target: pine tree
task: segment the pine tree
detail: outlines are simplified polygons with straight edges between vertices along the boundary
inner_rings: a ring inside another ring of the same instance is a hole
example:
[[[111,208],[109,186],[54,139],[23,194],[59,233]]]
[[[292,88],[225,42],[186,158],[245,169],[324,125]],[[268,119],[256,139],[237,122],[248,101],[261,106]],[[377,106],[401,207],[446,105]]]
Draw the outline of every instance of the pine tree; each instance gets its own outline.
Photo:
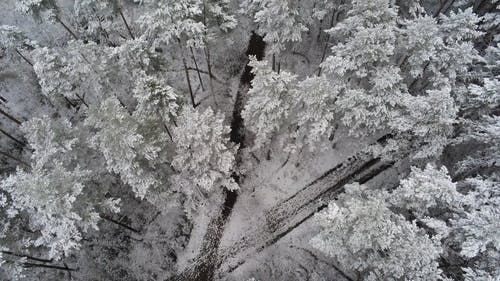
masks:
[[[124,182],[130,185],[137,197],[144,198],[150,188],[160,185],[149,162],[156,159],[161,148],[145,139],[143,135],[139,134],[140,124],[135,118],[127,112],[116,98],[110,97],[97,106],[90,108],[88,114],[85,124],[96,131],[94,136],[90,139],[89,144],[100,151],[106,160],[106,164],[109,171],[119,174]]]
[[[335,133],[335,127],[337,123],[337,112],[335,104],[339,89],[334,85],[324,76],[308,78],[298,83],[296,90],[295,98],[299,100],[294,111],[294,120],[297,126],[297,130],[292,135],[295,140],[294,150],[300,150],[304,145],[308,147],[311,152],[319,146],[324,145],[329,138]]]
[[[306,25],[308,20],[307,16],[303,14],[300,8],[300,1],[290,0],[285,1],[267,0],[244,0],[241,5],[241,12],[251,16],[254,22],[258,24],[257,33],[264,37],[264,41],[268,44],[270,53],[275,54],[281,53],[285,48],[285,44],[291,42],[297,42],[302,40],[302,33],[308,30]]]
[[[231,143],[228,136],[230,130],[229,126],[224,125],[224,116],[221,114],[215,114],[210,108],[200,112],[185,106],[180,114],[177,122],[178,126],[173,129],[173,138],[176,145],[176,153],[171,164],[178,173],[172,177],[175,186],[191,200],[195,202],[204,198],[206,193],[212,192],[216,188],[223,187],[229,190],[235,190],[239,188],[237,184],[231,176],[234,171],[237,146]]]
[[[32,66],[33,64],[30,59],[27,58],[23,51],[27,51],[31,50],[37,46],[37,42],[29,39],[24,32],[23,32],[18,28],[14,26],[4,25],[0,25],[0,49],[3,49],[16,52],[25,62]]]
[[[33,119],[23,124],[22,128],[33,151],[31,169],[28,171],[18,168],[17,172],[2,180],[0,186],[3,196],[1,207],[5,208],[9,219],[14,219],[19,216],[28,218],[29,228],[37,234],[26,241],[24,247],[41,247],[48,250],[48,256],[57,260],[79,248],[82,234],[92,229],[97,230],[97,223],[100,218],[97,211],[107,209],[114,211],[119,211],[116,205],[119,201],[113,199],[107,200],[95,199],[99,196],[90,196],[86,186],[92,177],[92,172],[81,167],[80,164],[86,165],[87,161],[79,161],[83,154],[89,157],[89,153],[82,153],[81,141],[79,133],[68,121],[57,121],[48,117]]]
[[[74,4],[74,12],[78,23],[84,28],[81,28],[88,36],[93,37],[97,40],[106,42],[111,45],[114,45],[110,37],[119,30],[125,28],[128,35],[131,39],[135,39],[130,25],[122,11],[123,9],[118,0],[76,0]]]
[[[322,228],[321,232],[312,240],[312,244],[315,248],[336,259],[343,269],[357,272],[359,278],[366,280],[441,280],[441,271],[438,267],[437,260],[441,252],[440,245],[433,240],[413,222],[407,222],[403,216],[393,213],[388,207],[387,203],[377,193],[357,184],[346,185],[346,193],[339,196],[338,203],[334,202],[330,203],[327,210],[316,216],[316,221]]]
[[[247,128],[255,134],[254,147],[251,149],[256,150],[262,148],[268,145],[273,134],[277,133],[285,122],[295,104],[294,89],[296,81],[296,75],[283,71],[279,74],[273,71],[266,61],[257,61],[255,57],[252,57],[249,64],[252,68],[252,73],[256,74],[252,82],[252,87],[248,92],[249,98],[242,113],[246,128]]]

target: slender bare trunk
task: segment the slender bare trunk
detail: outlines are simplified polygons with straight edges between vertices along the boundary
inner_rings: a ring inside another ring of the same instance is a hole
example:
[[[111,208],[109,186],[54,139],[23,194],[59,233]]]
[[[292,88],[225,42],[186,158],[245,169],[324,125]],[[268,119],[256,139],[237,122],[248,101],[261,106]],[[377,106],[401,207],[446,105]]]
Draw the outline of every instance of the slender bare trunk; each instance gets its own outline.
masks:
[[[197,105],[195,102],[194,96],[190,79],[189,74],[187,67],[186,58],[185,60],[184,54],[182,58],[182,59],[185,72],[186,80],[187,80],[188,88],[190,96],[191,102],[194,109],[195,107],[196,109]]]
[[[22,164],[28,168],[32,167],[29,164],[22,160],[16,157],[2,151],[0,151],[0,155],[2,155],[6,157],[14,160]]]
[[[210,52],[208,44],[205,48],[206,57],[207,63],[208,72],[209,76],[209,80],[212,98],[213,98],[214,105],[216,108],[218,107],[217,102],[215,96],[213,84],[213,76],[211,62],[211,57]]]
[[[61,24],[66,31],[68,31],[75,40],[76,40],[80,39],[78,37],[57,15],[55,18],[55,19],[57,22]]]
[[[126,28],[130,37],[133,39],[135,39],[135,38],[127,21],[123,14],[123,13],[121,8],[118,8],[119,13],[122,20],[123,21]]]
[[[31,66],[33,67],[33,63],[28,59],[16,48],[15,50],[18,55],[26,62]]]
[[[22,123],[21,121],[11,115],[5,111],[1,109],[0,110],[0,114],[4,115],[6,117],[18,125],[21,125]]]
[[[19,257],[23,257],[32,260],[40,262],[48,263],[52,263],[53,261],[53,259],[49,259],[39,258],[31,256],[24,254],[15,253],[11,251],[0,251],[0,253],[4,254],[5,255],[9,255]]]
[[[173,138],[171,133],[170,130],[169,130],[167,125],[165,124],[164,123],[164,127],[171,141],[173,142]]]
[[[21,264],[26,268],[32,268],[37,267],[54,269],[59,270],[72,271],[76,271],[79,269],[77,268],[70,268],[67,266],[50,265],[46,264],[41,264],[25,262],[25,263]]]
[[[0,132],[7,136],[7,137],[11,139],[19,144],[24,147],[26,144],[26,143],[18,139],[7,132],[1,128],[0,127]]]
[[[202,89],[203,91],[205,90],[201,76],[197,61],[192,47],[189,47],[191,55],[193,61],[195,66],[195,70],[197,71],[197,75]]]
[[[89,106],[82,97],[81,97],[77,94],[76,93],[77,98],[88,108]]]
[[[131,231],[135,233],[140,233],[140,231],[126,224],[115,220],[109,216],[105,215],[100,215],[100,217],[107,221],[108,221],[119,226]]]

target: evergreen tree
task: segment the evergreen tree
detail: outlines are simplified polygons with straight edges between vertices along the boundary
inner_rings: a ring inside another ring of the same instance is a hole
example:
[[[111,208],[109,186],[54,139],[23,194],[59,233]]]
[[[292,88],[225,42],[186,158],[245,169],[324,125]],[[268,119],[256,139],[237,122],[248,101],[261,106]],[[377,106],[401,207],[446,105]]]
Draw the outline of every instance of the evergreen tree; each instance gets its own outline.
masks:
[[[192,206],[187,205],[188,209],[195,209],[200,200],[204,198],[206,193],[213,192],[215,188],[223,187],[229,190],[235,190],[239,188],[237,184],[231,176],[234,171],[235,163],[235,155],[237,147],[229,141],[229,136],[230,128],[224,124],[224,116],[221,114],[216,114],[209,108],[203,112],[199,112],[189,107],[184,107],[178,118],[178,126],[173,129],[173,138],[176,145],[176,153],[171,164],[178,173],[172,177],[175,186],[191,200],[196,204]]]
[[[346,185],[346,193],[339,196],[338,203],[331,202],[327,210],[317,215],[316,220],[323,230],[311,241],[314,247],[337,260],[343,269],[356,272],[361,279],[368,280],[440,280],[441,274],[437,260],[441,252],[440,245],[433,240],[413,222],[406,221],[404,217],[394,213],[389,209],[387,203],[376,192],[370,191],[365,187],[357,184]]]
[[[295,105],[294,89],[296,81],[296,75],[283,71],[279,73],[273,71],[266,61],[257,61],[255,57],[252,57],[249,64],[252,68],[252,73],[256,74],[252,82],[252,88],[248,91],[249,98],[241,115],[245,121],[245,126],[255,134],[253,151],[267,146],[272,135],[277,133],[284,123]]]

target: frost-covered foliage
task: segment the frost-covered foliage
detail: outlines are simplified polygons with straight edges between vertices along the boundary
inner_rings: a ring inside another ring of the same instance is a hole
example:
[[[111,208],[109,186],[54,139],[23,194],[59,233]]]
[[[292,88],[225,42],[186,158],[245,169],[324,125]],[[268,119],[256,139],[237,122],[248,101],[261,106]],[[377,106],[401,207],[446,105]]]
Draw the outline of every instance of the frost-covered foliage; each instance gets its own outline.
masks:
[[[24,32],[15,26],[5,25],[0,25],[0,48],[11,50],[22,49],[31,49],[33,48],[38,44],[34,41],[29,39]]]
[[[482,177],[469,178],[464,182],[472,189],[467,195],[468,211],[463,215],[451,222],[457,239],[461,245],[460,255],[472,261],[464,269],[466,278],[478,278],[482,276],[480,280],[485,280],[492,279],[500,274],[500,270],[497,265],[500,261],[500,226],[499,222],[500,212],[500,192],[499,190],[500,182],[497,175],[488,178]]]
[[[114,41],[119,41],[114,37],[118,37],[119,31],[126,30],[128,36],[134,38],[131,28],[128,23],[122,10],[122,4],[116,0],[75,0],[73,6],[75,18],[78,24],[79,33],[85,35],[92,40],[101,42],[110,45],[115,45]]]
[[[181,107],[181,102],[180,97],[176,94],[174,89],[159,78],[151,76],[146,76],[138,78],[134,92],[134,96],[137,100],[138,104],[134,113],[145,118],[159,118],[165,125],[175,120]]]
[[[434,241],[421,229],[413,222],[406,221],[404,217],[391,211],[387,203],[374,192],[358,184],[346,185],[346,193],[339,197],[339,203],[331,202],[326,210],[316,216],[316,220],[323,230],[311,241],[314,247],[337,260],[342,268],[355,271],[363,280],[439,280],[442,272],[438,267],[438,259],[441,252],[440,245]]]
[[[230,2],[226,0],[220,1],[213,1],[189,0],[175,1],[171,0],[165,1],[148,0],[144,2],[152,6],[151,12],[147,13],[139,19],[138,23],[145,31],[143,36],[149,40],[153,40],[157,46],[162,43],[168,44],[181,43],[189,47],[203,47],[210,40],[219,33],[228,31],[236,26],[236,19],[231,13],[230,6]]]
[[[253,149],[256,150],[266,146],[269,142],[273,134],[277,133],[285,122],[295,104],[296,100],[293,89],[297,76],[285,71],[278,73],[272,70],[267,61],[257,61],[255,57],[252,57],[249,64],[252,68],[252,73],[256,74],[252,82],[252,88],[248,91],[249,99],[242,112],[242,116],[245,121],[245,126],[255,134],[255,139]]]
[[[238,147],[231,143],[228,136],[230,129],[224,122],[224,116],[221,114],[216,114],[209,108],[202,112],[186,107],[185,106],[178,119],[177,126],[173,130],[173,138],[176,145],[176,154],[171,164],[179,173],[173,177],[174,182],[181,191],[189,196],[195,198],[218,187],[223,187],[229,190],[235,190],[239,188],[237,184],[231,176],[234,171],[235,161],[235,154]]]
[[[19,167],[16,173],[4,179],[0,184],[1,193],[6,195],[2,201],[2,207],[8,207],[7,213],[9,219],[13,219],[17,216],[26,217],[29,223],[29,229],[39,234],[24,241],[24,247],[40,247],[48,249],[49,258],[60,259],[81,246],[82,234],[92,229],[97,230],[97,223],[100,219],[96,209],[108,205],[118,211],[117,205],[118,201],[109,200],[95,201],[93,196],[89,196],[86,185],[92,178],[91,171],[83,169],[80,164],[86,165],[86,161],[76,162],[81,153],[79,153],[81,142],[78,138],[79,134],[68,121],[57,121],[48,117],[32,119],[21,126],[33,151],[31,169],[27,170]]]
[[[31,15],[39,19],[43,17],[49,18],[53,16],[57,12],[58,8],[57,4],[55,0],[20,0],[16,2],[16,7],[19,12],[26,14]]]
[[[498,190],[499,183],[497,176],[469,178],[460,183],[462,194],[457,189],[457,183],[453,182],[445,167],[439,169],[429,163],[424,169],[413,168],[408,177],[400,182],[399,186],[390,192],[371,190],[365,186],[356,184],[346,185],[346,195],[340,195],[337,201],[330,202],[328,210],[317,215],[317,221],[323,230],[312,241],[313,245],[322,252],[335,258],[345,269],[356,272],[365,278],[386,279],[402,278],[406,280],[439,280],[445,277],[437,267],[443,261],[456,263],[456,254],[461,255],[464,260],[456,265],[462,266],[464,278],[474,278],[473,276],[493,277],[498,275],[499,248],[498,215],[500,194]],[[415,262],[416,275],[408,276],[403,274],[412,274],[412,269],[404,268],[396,276],[399,265],[389,264],[392,256],[407,267]],[[400,235],[409,238],[394,248],[390,245]],[[424,275],[418,275],[417,266],[432,266],[421,272],[431,272]],[[412,230],[413,234],[400,234],[407,228]],[[411,242],[416,234],[419,242]]]
[[[295,96],[299,101],[295,109],[297,131],[292,135],[295,139],[294,149],[301,149],[304,145],[308,147],[310,151],[316,150],[318,146],[325,144],[325,140],[332,136],[335,132],[336,117],[335,104],[339,89],[327,79],[324,76],[308,78],[298,83]]]
[[[85,60],[82,54],[77,51],[81,45],[77,42],[73,42],[69,48],[50,49],[46,47],[41,47],[36,49],[32,52],[33,62],[33,68],[38,77],[43,94],[50,98],[53,102],[59,98],[64,97],[75,102],[82,102],[85,96],[92,87],[90,84],[91,78],[94,73],[89,64]]]
[[[71,0],[0,0],[0,14],[6,21],[0,28],[0,134],[10,137],[0,139],[0,161],[8,164],[0,178],[0,280],[59,280],[68,277],[83,280],[167,279],[190,258],[191,253],[181,253],[189,242],[189,251],[201,245],[199,264],[204,266],[205,243],[196,239],[205,225],[199,221],[223,211],[221,218],[243,222],[239,207],[266,208],[294,193],[297,186],[278,187],[258,173],[272,171],[277,161],[263,161],[253,152],[280,147],[286,153],[296,153],[296,166],[283,164],[283,173],[271,181],[285,182],[281,175],[314,176],[322,170],[336,171],[325,164],[342,161],[359,146],[344,143],[328,151],[332,158],[318,150],[352,138],[340,134],[347,132],[360,143],[370,143],[381,135],[391,136],[375,147],[374,159],[410,155],[413,168],[407,170],[398,162],[387,169],[409,174],[398,186],[385,190],[370,189],[372,179],[365,185],[352,184],[316,218],[322,229],[312,244],[335,262],[325,261],[323,268],[337,264],[349,275],[368,280],[496,280],[500,276],[499,203],[500,123],[498,1],[288,0]],[[211,242],[230,242],[237,227],[220,220],[208,227],[223,238],[207,235]],[[242,39],[253,31],[263,37],[253,36],[247,53],[272,55],[273,66],[252,56],[247,69]],[[239,69],[253,70],[250,90],[246,93],[247,72],[241,81],[235,107],[231,90],[236,88]],[[219,111],[210,108],[202,81],[210,78],[210,89]],[[241,148],[230,141],[231,128],[245,134]],[[268,233],[254,233],[242,242],[266,241]],[[188,83],[193,105],[186,104],[184,82]],[[247,188],[259,177],[267,188]],[[314,271],[309,278],[334,279]],[[428,157],[446,167],[423,163]],[[101,270],[87,270],[94,264],[107,265]],[[198,73],[199,87],[189,79]],[[223,251],[220,256],[207,255],[225,263]],[[228,201],[222,206],[222,195],[228,191]],[[66,263],[82,270],[63,269]],[[228,208],[239,195],[234,211]],[[287,233],[295,240],[300,231]],[[317,262],[326,259],[310,253]],[[34,16],[35,22],[18,16]],[[245,129],[238,126],[242,115]],[[308,187],[300,195],[310,196]],[[221,271],[221,279],[232,279]]]
[[[341,120],[350,130],[352,134],[359,136],[381,131],[393,131],[401,133],[412,133],[423,145],[422,150],[414,155],[419,159],[438,154],[446,144],[446,139],[450,135],[457,112],[454,97],[457,77],[467,71],[467,66],[477,57],[471,41],[480,35],[476,26],[479,18],[469,10],[440,16],[439,21],[429,16],[418,15],[402,21],[398,15],[398,7],[386,0],[379,1],[353,1],[352,9],[347,12],[347,18],[328,31],[332,35],[342,41],[332,47],[332,55],[327,58],[323,64],[326,74],[334,80],[333,84],[339,85],[341,91],[336,104],[341,111]]]
[[[470,175],[478,174],[480,171],[485,170],[494,169],[499,166],[500,155],[499,151],[500,145],[500,117],[496,116],[484,116],[475,122],[469,120],[464,121],[465,128],[465,132],[454,140],[454,144],[467,143],[471,143],[478,146],[479,149],[468,154],[465,159],[461,160],[457,165],[457,174]]]
[[[424,169],[412,168],[412,171],[408,177],[400,182],[400,186],[392,192],[389,200],[392,205],[404,210],[408,211],[418,219],[422,219],[437,214],[444,217],[448,212],[457,213],[463,211],[463,205],[466,200],[463,195],[458,192],[456,188],[456,184],[452,182],[447,170],[444,166],[438,169],[429,163]]]
[[[301,1],[291,0],[284,1],[268,0],[244,0],[241,5],[242,11],[252,16],[254,22],[258,24],[257,33],[264,37],[264,41],[270,45],[270,52],[278,54],[285,48],[285,44],[289,42],[299,42],[302,38],[302,33],[308,30],[304,17],[299,6]]]
[[[149,189],[159,184],[154,174],[150,171],[151,165],[148,161],[156,159],[161,148],[154,144],[156,140],[151,142],[139,133],[141,124],[122,106],[117,98],[112,97],[105,100],[98,106],[89,109],[88,117],[85,121],[86,125],[96,130],[95,134],[90,140],[90,145],[100,151],[104,156],[109,171],[119,174],[124,182],[130,185],[139,198],[144,198]]]
[[[91,228],[97,229],[98,214],[92,211],[86,214],[87,218],[83,219],[73,208],[74,203],[84,187],[83,183],[89,172],[76,168],[71,171],[66,170],[61,163],[54,163],[51,169],[47,170],[40,167],[34,167],[32,171],[26,172],[20,169],[1,183],[1,189],[9,194],[12,204],[9,213],[13,216],[25,212],[29,218],[30,226],[33,231],[40,231],[40,237],[32,241],[26,241],[26,246],[45,247],[49,249],[49,257],[58,259],[74,250],[79,248],[79,243],[82,238],[80,229],[87,230]]]

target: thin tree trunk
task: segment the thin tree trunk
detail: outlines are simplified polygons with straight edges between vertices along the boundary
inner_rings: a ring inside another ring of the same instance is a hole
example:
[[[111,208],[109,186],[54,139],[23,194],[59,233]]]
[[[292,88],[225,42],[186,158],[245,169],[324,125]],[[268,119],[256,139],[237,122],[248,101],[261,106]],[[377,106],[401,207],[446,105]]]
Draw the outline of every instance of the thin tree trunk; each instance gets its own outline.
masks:
[[[211,92],[211,94],[213,98],[214,106],[217,107],[218,107],[217,102],[215,96],[213,84],[213,77],[214,77],[212,72],[211,57],[210,51],[208,45],[207,46],[206,44],[205,49],[207,64],[208,72],[209,76],[209,80]]]
[[[173,142],[173,138],[171,133],[166,124],[163,124],[166,131],[171,141]]]
[[[77,94],[76,93],[77,98],[88,108],[89,106],[82,97],[81,97]]]
[[[53,261],[53,259],[49,259],[39,258],[23,254],[13,253],[15,252],[9,251],[0,251],[0,253],[7,255],[10,255],[18,257],[24,257],[28,259],[40,262],[48,263],[52,263]]]
[[[11,139],[19,144],[24,147],[26,144],[26,143],[18,139],[7,132],[1,128],[0,127],[0,132],[2,133]]]
[[[211,57],[209,48],[208,43],[208,38],[205,43],[205,48],[204,48],[208,71],[211,94],[213,99],[214,107],[218,108],[217,102],[215,96],[213,84],[213,78],[211,62]],[[203,24],[207,26],[206,19],[206,5],[205,0],[203,0]],[[205,33],[205,37],[208,37],[206,31]]]
[[[18,125],[21,125],[22,123],[21,121],[11,115],[5,111],[1,109],[0,110],[0,114],[4,115],[6,117]]]
[[[33,67],[33,63],[29,60],[16,48],[15,50],[18,55],[26,62],[31,66]]]
[[[62,95],[64,99],[69,106],[73,108],[77,106],[66,97],[67,96]]]
[[[130,37],[133,39],[135,39],[135,38],[126,19],[124,16],[121,8],[118,8],[119,13],[122,20],[123,21],[126,28],[128,32]]]
[[[193,61],[195,66],[195,70],[197,71],[197,75],[199,79],[200,84],[203,91],[205,91],[205,90],[201,76],[197,61],[192,47],[189,47],[191,55]]]
[[[22,160],[9,154],[2,151],[0,151],[0,155],[2,155],[6,157],[14,160],[24,165],[29,168],[32,167],[29,164]]]
[[[190,96],[191,102],[194,109],[195,107],[196,109],[197,105],[195,102],[194,96],[192,88],[190,79],[189,74],[187,67],[186,58],[185,60],[184,54],[182,58],[182,59],[185,72],[186,80],[187,80],[188,88]]]
[[[272,70],[275,71],[276,67],[275,69],[276,58],[275,60],[275,55],[273,52],[272,59]]]
[[[23,267],[27,268],[38,267],[47,268],[59,270],[72,271],[76,271],[79,269],[77,268],[70,268],[67,266],[49,265],[45,264],[41,264],[25,262],[25,263],[21,264],[23,265]]]
[[[73,31],[58,17],[56,15],[55,20],[63,26],[66,31],[68,31],[75,40],[78,40],[79,39]]]
[[[124,223],[117,221],[106,215],[100,215],[100,217],[110,222],[122,227],[131,231],[135,233],[140,233],[140,231]]]

